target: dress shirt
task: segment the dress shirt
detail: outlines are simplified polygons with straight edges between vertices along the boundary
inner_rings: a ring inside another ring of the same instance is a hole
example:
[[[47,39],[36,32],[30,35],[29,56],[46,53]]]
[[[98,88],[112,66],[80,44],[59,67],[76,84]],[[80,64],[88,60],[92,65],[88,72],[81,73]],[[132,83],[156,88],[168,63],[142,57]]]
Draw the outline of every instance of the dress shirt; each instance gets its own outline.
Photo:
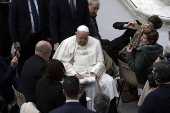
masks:
[[[32,30],[31,28],[31,33],[36,33],[36,31],[34,29],[34,23],[32,13],[31,7],[30,0],[28,0],[28,5],[30,13],[31,20]],[[37,0],[33,0],[35,4],[38,15],[39,17],[39,12],[38,7]]]
[[[66,100],[66,102],[80,102],[77,100]]]

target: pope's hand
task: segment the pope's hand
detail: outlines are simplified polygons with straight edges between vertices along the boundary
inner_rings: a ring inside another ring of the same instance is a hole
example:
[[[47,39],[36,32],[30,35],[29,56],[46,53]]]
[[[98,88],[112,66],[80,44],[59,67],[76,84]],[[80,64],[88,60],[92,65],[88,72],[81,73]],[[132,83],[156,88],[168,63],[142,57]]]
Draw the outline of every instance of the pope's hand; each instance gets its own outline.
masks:
[[[94,77],[96,80],[97,75],[94,73],[90,75],[92,76],[90,77]]]
[[[84,77],[83,76],[79,74],[75,74],[75,78],[76,77],[79,79],[84,79]]]

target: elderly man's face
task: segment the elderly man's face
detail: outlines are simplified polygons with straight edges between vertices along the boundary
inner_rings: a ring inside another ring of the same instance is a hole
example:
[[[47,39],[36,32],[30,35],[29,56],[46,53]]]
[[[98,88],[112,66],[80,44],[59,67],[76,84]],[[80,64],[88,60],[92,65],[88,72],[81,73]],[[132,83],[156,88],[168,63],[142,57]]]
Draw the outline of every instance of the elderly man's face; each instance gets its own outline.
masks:
[[[87,42],[88,44],[88,39],[89,33],[87,32],[81,31],[77,31],[76,34],[76,39],[77,43],[81,46],[86,46]]]
[[[90,6],[89,4],[89,11],[91,15],[92,16],[96,16],[97,15],[97,11],[98,11],[100,5],[98,1],[94,1]]]

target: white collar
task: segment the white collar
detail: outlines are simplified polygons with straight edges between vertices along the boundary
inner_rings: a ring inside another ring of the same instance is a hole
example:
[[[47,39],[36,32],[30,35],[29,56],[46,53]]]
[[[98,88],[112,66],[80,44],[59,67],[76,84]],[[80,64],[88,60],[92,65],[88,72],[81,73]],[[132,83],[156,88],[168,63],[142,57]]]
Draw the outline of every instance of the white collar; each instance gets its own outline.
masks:
[[[66,100],[66,102],[80,102],[77,100]]]

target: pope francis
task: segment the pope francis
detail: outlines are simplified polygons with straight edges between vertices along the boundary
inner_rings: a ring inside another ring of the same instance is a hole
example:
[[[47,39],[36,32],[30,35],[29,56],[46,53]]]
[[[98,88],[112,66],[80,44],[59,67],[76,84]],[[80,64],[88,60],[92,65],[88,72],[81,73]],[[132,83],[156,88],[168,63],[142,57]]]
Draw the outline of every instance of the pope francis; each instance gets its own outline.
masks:
[[[69,76],[76,76],[79,80],[83,87],[83,90],[86,91],[87,96],[91,98],[92,102],[88,102],[87,106],[89,109],[93,109],[93,100],[96,94],[96,92],[98,93],[105,94],[109,96],[111,101],[114,97],[118,97],[118,94],[115,81],[112,77],[105,73],[105,67],[103,62],[104,62],[102,50],[100,42],[96,39],[90,36],[89,35],[89,30],[86,26],[82,25],[77,28],[77,30],[76,35],[73,36],[66,39],[60,44],[55,53],[53,57],[53,59],[57,59],[61,61],[64,65],[66,70],[66,75]]]

